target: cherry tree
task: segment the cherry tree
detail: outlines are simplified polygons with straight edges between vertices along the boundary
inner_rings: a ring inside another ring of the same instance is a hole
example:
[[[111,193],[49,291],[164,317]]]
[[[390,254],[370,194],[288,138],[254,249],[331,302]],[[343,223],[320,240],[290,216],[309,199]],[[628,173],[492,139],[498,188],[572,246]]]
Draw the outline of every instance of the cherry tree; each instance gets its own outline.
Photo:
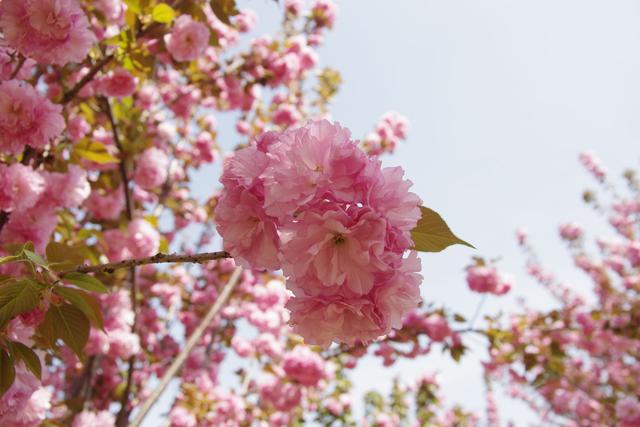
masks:
[[[454,244],[472,246],[455,235],[436,211],[424,206],[401,166],[383,167],[380,159],[409,137],[409,121],[397,112],[386,112],[360,141],[330,115],[331,101],[342,83],[338,69],[320,68],[317,51],[336,20],[337,6],[330,0],[272,2],[283,16],[277,33],[252,36],[257,17],[250,9],[239,9],[234,0],[1,0],[0,9],[0,424],[10,426],[140,426],[155,406],[165,426],[422,425],[500,425],[496,388],[503,387],[533,408],[544,425],[640,425],[638,354],[638,304],[640,245],[637,237],[640,185],[632,172],[625,174],[630,192],[619,191],[593,153],[580,156],[610,202],[587,191],[583,199],[608,218],[618,237],[596,239],[597,257],[586,244],[585,231],[573,222],[559,229],[577,265],[593,284],[593,299],[580,295],[548,273],[525,233],[517,235],[527,261],[527,270],[551,295],[553,307],[537,311],[523,305],[509,315],[466,319],[454,309],[420,299],[421,267],[418,252],[439,252]],[[467,353],[466,336],[479,335],[489,350],[484,366],[486,415],[473,413],[443,397],[438,374],[428,371],[394,381],[388,395],[369,391],[361,403],[354,401],[352,372],[364,356],[378,358],[381,368],[443,350],[456,362]],[[498,263],[475,255],[465,271],[469,292],[498,298],[514,289],[514,278],[500,271]],[[216,162],[222,169],[218,182],[207,182],[207,198],[198,197],[194,188]],[[235,133],[224,132],[217,120],[234,121]],[[159,408],[159,398],[172,395],[167,407]]]
[[[429,313],[419,310],[420,261],[415,251],[437,252],[452,244],[470,245],[456,237],[436,212],[421,205],[401,167],[382,168],[379,158],[407,137],[408,121],[396,112],[387,113],[359,143],[344,126],[330,120],[329,105],[341,82],[337,70],[318,68],[317,49],[336,18],[336,6],[329,0],[283,2],[281,30],[240,43],[258,19],[251,10],[239,10],[233,0],[97,0],[3,0],[0,6],[0,244],[0,421],[5,425],[138,426],[172,381],[180,391],[164,415],[171,425],[294,425],[313,420],[327,425],[353,424],[347,372],[374,342],[386,359],[394,342],[414,340],[417,354],[425,351],[419,337],[429,335],[459,356],[464,349],[458,336],[446,326],[445,311]],[[369,397],[366,423],[399,422],[408,416],[397,408],[413,392],[420,407],[415,419],[453,423],[474,418],[463,410],[448,408],[437,396],[437,380],[425,377],[408,385],[398,384],[391,404]],[[219,186],[212,182],[209,198],[203,202],[193,194],[193,173],[215,162],[224,164]],[[216,120],[225,112],[234,117],[237,135],[221,134]],[[401,332],[409,318],[413,333]],[[240,364],[231,374],[228,364]]]

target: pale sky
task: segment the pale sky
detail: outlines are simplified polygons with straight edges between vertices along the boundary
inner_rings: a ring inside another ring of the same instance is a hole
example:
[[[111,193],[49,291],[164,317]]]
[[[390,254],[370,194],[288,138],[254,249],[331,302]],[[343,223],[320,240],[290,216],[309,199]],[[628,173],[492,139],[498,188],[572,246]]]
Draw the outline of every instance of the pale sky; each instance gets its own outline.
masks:
[[[603,220],[581,203],[581,190],[594,185],[578,163],[577,156],[582,150],[594,150],[617,179],[625,167],[637,167],[636,149],[640,138],[640,1],[599,0],[345,0],[339,2],[339,19],[320,50],[321,64],[340,70],[345,81],[331,108],[333,119],[351,129],[355,137],[363,137],[385,111],[394,110],[406,115],[412,123],[408,141],[384,162],[403,166],[426,205],[440,212],[459,236],[477,246],[477,252],[461,247],[423,257],[423,299],[450,307],[470,317],[481,298],[467,290],[463,270],[472,255],[502,258],[499,266],[517,276],[516,286],[509,298],[489,298],[483,312],[510,311],[518,295],[539,308],[549,304],[547,294],[523,276],[523,262],[513,236],[517,226],[526,226],[546,265],[580,289],[588,289],[588,279],[573,270],[571,260],[557,236],[558,223],[573,220],[587,227],[588,233],[605,229]],[[354,378],[358,395],[371,388],[387,391],[394,374],[409,378],[417,372],[438,370],[448,399],[480,411],[484,408],[483,385],[477,355],[458,366],[435,354],[417,361],[386,369],[374,359],[361,364]],[[273,0],[245,0],[238,3],[259,12],[258,34],[274,31],[281,17],[279,6]],[[502,412],[520,425],[526,425],[521,405],[503,401]],[[218,178],[212,175],[206,178],[208,187]]]

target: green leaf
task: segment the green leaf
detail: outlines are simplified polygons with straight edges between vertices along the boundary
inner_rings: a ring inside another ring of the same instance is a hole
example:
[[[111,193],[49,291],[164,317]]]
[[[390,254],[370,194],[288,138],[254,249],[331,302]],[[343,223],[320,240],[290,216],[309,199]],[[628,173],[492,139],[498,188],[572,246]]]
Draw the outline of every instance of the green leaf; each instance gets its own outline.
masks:
[[[27,346],[19,342],[10,343],[16,361],[23,361],[27,369],[33,373],[38,379],[41,379],[42,372],[41,363],[39,358],[33,350]]]
[[[36,253],[32,251],[28,250],[25,249],[23,252],[27,259],[33,263],[34,264],[40,266],[46,266],[47,264],[46,260]]]
[[[120,161],[111,154],[110,154],[105,145],[99,142],[85,139],[77,143],[74,147],[73,153],[77,156],[81,157],[99,164],[106,164],[117,163]]]
[[[453,359],[455,362],[459,362],[467,349],[463,346],[461,345],[457,345],[450,348],[450,354]]]
[[[58,242],[52,241],[47,246],[45,252],[49,263],[53,263],[59,266],[62,264],[75,266],[83,264],[85,257],[82,249],[78,247],[74,247]]]
[[[128,6],[128,10],[130,10],[135,13],[138,14],[142,13],[142,9],[140,0],[124,0],[125,4]]]
[[[90,291],[101,293],[108,293],[108,289],[104,285],[103,283],[94,277],[87,274],[75,272],[67,273],[63,278],[63,280],[72,284],[80,288]]]
[[[0,397],[10,388],[13,383],[15,379],[15,363],[13,359],[9,353],[7,353],[4,349],[0,349]]]
[[[167,24],[172,22],[175,18],[176,14],[173,8],[166,4],[160,3],[153,8],[152,13],[152,19],[156,22],[163,23]]]
[[[454,319],[455,321],[460,323],[465,322],[467,321],[465,317],[457,313],[454,314]]]
[[[35,308],[39,302],[40,298],[40,286],[35,282],[29,279],[17,281],[0,286],[0,328],[4,327],[11,318],[17,315],[31,310]]]
[[[64,303],[58,306],[51,305],[45,316],[44,320],[38,327],[39,332],[53,344],[58,339],[60,339],[73,350],[80,359],[83,359],[82,351],[89,337],[89,321],[83,312],[79,309],[68,303]]]
[[[414,242],[414,249],[418,251],[427,252],[439,252],[452,245],[457,244],[465,245],[475,249],[472,245],[454,235],[446,223],[438,213],[426,207],[420,206],[422,216],[415,228],[411,231],[411,235]]]
[[[238,14],[239,12],[236,7],[236,3],[235,0],[211,0],[210,4],[213,12],[219,20],[228,25],[231,25],[230,17]]]
[[[59,286],[54,289],[54,293],[60,296],[75,307],[81,310],[96,328],[104,329],[104,324],[101,308],[99,302],[95,297],[84,291],[68,287]]]

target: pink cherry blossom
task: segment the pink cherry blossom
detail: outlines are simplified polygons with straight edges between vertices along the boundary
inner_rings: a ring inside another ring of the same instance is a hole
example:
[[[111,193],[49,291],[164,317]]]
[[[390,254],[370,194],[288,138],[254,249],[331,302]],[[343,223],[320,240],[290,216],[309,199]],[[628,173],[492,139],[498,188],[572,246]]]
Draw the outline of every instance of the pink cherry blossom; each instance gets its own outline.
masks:
[[[287,286],[296,296],[288,304],[296,330],[310,341],[324,345],[333,340],[367,342],[387,333],[393,328],[401,327],[404,314],[416,307],[419,300],[419,263],[414,255],[404,261],[402,256],[413,244],[410,233],[420,217],[420,199],[409,191],[411,183],[403,179],[402,168],[382,169],[379,161],[367,157],[350,138],[348,130],[324,120],[280,133],[270,132],[263,134],[254,145],[237,152],[226,162],[221,181],[225,187],[216,209],[216,221],[226,249],[243,265],[259,268],[278,268],[281,264],[287,279]],[[272,319],[252,314],[253,323],[267,329]],[[313,323],[323,324],[322,328],[312,327]]]
[[[0,83],[0,150],[7,153],[16,154],[20,152],[28,145],[34,148],[42,148],[61,134],[65,126],[60,106],[52,104],[49,100],[41,96],[31,85],[15,80],[11,80]],[[10,2],[1,2],[1,6]]]
[[[604,181],[606,175],[606,171],[602,165],[600,160],[594,153],[589,151],[585,151],[578,156],[580,161],[587,170],[589,172],[599,181]]]
[[[18,163],[7,166],[0,164],[0,180],[3,184],[0,188],[0,211],[10,212],[15,211],[21,211],[34,206],[45,189],[45,182],[43,178],[31,168]]]
[[[89,197],[85,200],[84,205],[89,212],[98,220],[113,220],[117,219],[125,208],[125,196],[122,186],[119,187],[110,191],[102,192],[97,189],[92,191]]]
[[[78,165],[70,164],[66,173],[49,172],[44,174],[46,181],[46,187],[44,196],[40,206],[45,206],[70,208],[74,208],[79,206],[89,197],[91,190],[87,177],[87,172]],[[66,191],[59,191],[62,187]]]
[[[98,89],[104,96],[121,98],[132,95],[135,92],[137,83],[137,79],[126,70],[122,68],[116,68],[118,69],[112,70],[103,77],[96,83]]]
[[[299,286],[313,285],[317,282],[322,287],[337,287],[344,286],[354,293],[360,295],[368,293],[374,285],[374,273],[387,270],[388,266],[383,260],[386,226],[383,218],[372,212],[364,210],[360,213],[350,215],[341,211],[329,210],[323,213],[309,211],[300,216],[298,221],[285,228],[284,232],[292,237],[283,246],[284,268],[285,274],[300,279]]]
[[[323,359],[316,353],[312,351],[307,347],[303,346],[296,346],[293,350],[284,355],[283,368],[288,376],[304,386],[316,386],[325,376],[325,368]]]
[[[494,267],[476,265],[478,266],[471,266],[467,268],[467,282],[470,289],[475,292],[484,293],[492,293],[498,295],[502,295],[508,292],[511,288],[510,278],[509,277],[498,272]]]
[[[435,341],[442,341],[450,335],[451,331],[447,322],[445,318],[439,314],[430,314],[424,321],[426,332],[431,339]]]
[[[562,224],[559,228],[559,232],[561,237],[566,240],[570,241],[574,241],[578,239],[582,236],[583,230],[579,225],[571,223]]]
[[[210,31],[204,23],[195,21],[188,15],[180,15],[174,22],[174,26],[172,32],[165,37],[167,49],[176,61],[188,61],[193,60],[202,55],[209,42]]]
[[[280,241],[274,221],[265,214],[260,200],[248,191],[238,187],[236,189],[226,192],[220,200],[215,212],[218,230],[225,237],[224,248],[237,258],[238,264],[257,268],[278,269],[280,265],[279,256]]]
[[[86,410],[76,415],[72,424],[72,427],[85,427],[89,426],[94,427],[113,427],[115,424],[115,416],[108,411],[92,412]]]
[[[620,427],[628,427],[640,425],[640,402],[637,397],[628,396],[621,399],[617,402],[615,406],[616,414],[620,422]]]
[[[57,216],[54,209],[45,207],[41,208],[37,205],[16,215],[11,215],[9,220],[0,233],[0,243],[4,244],[11,243],[17,243],[19,244],[30,241],[34,243],[36,251],[43,253],[46,246],[57,224]]]
[[[337,5],[331,0],[315,0],[312,9],[312,14],[319,26],[325,26],[331,28],[333,25],[337,16]]]
[[[355,298],[347,299],[337,296],[329,297],[297,297],[292,299],[287,303],[287,307],[291,312],[291,323],[295,332],[305,337],[306,342],[326,347],[333,341],[337,341],[352,345],[358,342],[369,342],[383,335],[387,331],[380,324],[373,302],[365,298]]]
[[[274,406],[277,410],[288,411],[298,405],[302,397],[301,392],[299,387],[291,383],[283,383],[276,377],[274,375],[266,374],[259,379],[258,385],[261,398]]]
[[[81,62],[87,54],[90,48],[96,41],[96,37],[89,27],[89,23],[85,14],[77,0],[3,0],[0,4],[0,27],[8,44],[16,49],[24,55],[46,64],[64,65],[69,62]]]
[[[4,395],[0,399],[0,424],[21,427],[35,427],[41,423],[45,418],[46,412],[50,407],[50,392],[41,388],[39,380],[30,372],[26,368],[21,362],[16,367],[15,381]]]
[[[128,247],[134,257],[145,257],[154,255],[159,252],[160,244],[160,235],[156,229],[147,221],[143,219],[135,219],[127,226],[128,237],[127,241]]]
[[[144,189],[149,190],[160,186],[166,181],[168,174],[169,160],[166,154],[162,150],[152,147],[143,152],[138,158],[136,162],[136,168],[134,176],[135,182]]]
[[[309,125],[280,134],[278,141],[269,148],[270,164],[264,173],[266,212],[273,216],[290,215],[317,198],[327,195],[342,202],[355,201],[357,195],[353,185],[366,163],[366,157],[350,139],[350,131],[326,121],[311,122]]]
[[[301,117],[297,110],[294,106],[287,104],[281,104],[276,110],[273,114],[273,122],[284,127],[288,127],[297,124],[301,119]]]

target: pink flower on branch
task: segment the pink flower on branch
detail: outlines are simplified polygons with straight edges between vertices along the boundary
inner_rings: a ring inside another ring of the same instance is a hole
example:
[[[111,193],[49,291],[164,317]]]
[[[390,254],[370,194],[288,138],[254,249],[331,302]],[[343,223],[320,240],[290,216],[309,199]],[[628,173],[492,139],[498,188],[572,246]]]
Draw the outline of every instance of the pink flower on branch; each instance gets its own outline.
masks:
[[[0,151],[15,154],[22,152],[27,145],[37,148],[42,148],[61,134],[65,126],[64,120],[61,114],[62,109],[59,105],[55,105],[36,91],[31,85],[15,80],[11,80],[0,83]]]
[[[382,169],[379,161],[368,157],[351,138],[348,130],[325,120],[280,133],[266,133],[253,145],[237,152],[226,162],[221,181],[225,187],[215,212],[218,229],[224,240],[224,247],[243,265],[255,268],[276,269],[282,267],[287,278],[287,287],[296,295],[288,304],[294,329],[312,343],[327,345],[334,340],[351,344],[371,341],[402,326],[402,317],[419,303],[420,264],[415,254],[405,259],[402,255],[413,246],[410,233],[420,217],[420,198],[409,191],[411,183],[403,179],[402,168]]]
[[[0,4],[0,27],[7,43],[24,55],[44,64],[64,65],[70,62],[81,62],[86,56],[90,48],[96,41],[96,37],[89,27],[89,21],[77,0],[3,0]]]
[[[196,59],[203,54],[209,42],[210,32],[209,28],[203,23],[195,21],[188,15],[182,15],[175,20],[173,29],[171,33],[165,36],[165,42],[168,50],[176,61],[190,61]]]

